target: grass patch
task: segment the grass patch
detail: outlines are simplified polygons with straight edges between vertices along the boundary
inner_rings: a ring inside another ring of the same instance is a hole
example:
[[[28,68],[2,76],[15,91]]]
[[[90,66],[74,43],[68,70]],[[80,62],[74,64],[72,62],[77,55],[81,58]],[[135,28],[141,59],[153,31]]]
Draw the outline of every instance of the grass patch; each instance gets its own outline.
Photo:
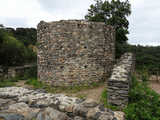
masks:
[[[23,77],[17,76],[13,78],[0,78],[0,87],[9,87],[17,85],[16,84],[16,82],[17,82],[21,80],[25,80]]]
[[[35,78],[31,78],[29,79],[24,83],[26,84],[34,86],[34,88],[43,88],[45,85],[41,82],[39,81]]]
[[[8,79],[2,80],[1,78],[0,83],[0,87],[7,87],[14,86],[16,81],[18,80],[12,79]]]
[[[77,86],[79,85],[75,86],[77,85],[73,86],[63,86],[57,87],[53,86],[55,87],[46,84],[37,80],[36,78],[30,78],[32,79],[28,79],[26,82],[26,84],[31,85],[35,88],[41,88],[46,90],[47,92],[52,93],[59,93],[63,92],[68,93],[76,93],[80,91],[89,89],[93,89],[97,87],[101,86],[105,83],[93,83],[90,85],[83,85]],[[84,99],[84,96],[83,97]]]
[[[75,96],[79,98],[82,99],[86,99],[86,95],[82,94],[79,94]]]

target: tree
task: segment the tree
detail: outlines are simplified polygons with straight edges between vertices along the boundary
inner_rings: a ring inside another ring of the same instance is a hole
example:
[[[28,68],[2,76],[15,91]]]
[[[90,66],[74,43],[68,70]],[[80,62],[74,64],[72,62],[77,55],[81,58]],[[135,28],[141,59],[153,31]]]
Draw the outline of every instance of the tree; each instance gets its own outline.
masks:
[[[22,42],[24,43],[24,45],[28,47],[30,45],[35,45],[36,44],[37,36],[37,32],[35,28],[17,28],[14,33],[13,33],[16,38],[17,39]]]
[[[4,29],[0,29],[0,43],[1,41],[0,48],[0,65],[7,67],[9,66],[20,65],[24,63],[26,54],[27,54],[27,50],[23,43],[19,41],[13,36],[7,33]]]
[[[128,39],[127,36],[127,34],[129,34],[128,28],[129,24],[129,20],[128,22],[127,18],[131,13],[131,6],[128,0],[124,1],[125,2],[118,0],[111,0],[111,2],[105,0],[104,2],[101,0],[96,0],[96,2],[93,6],[93,3],[88,10],[88,14],[84,18],[90,21],[104,22],[108,25],[112,25],[115,28],[116,32],[116,51],[118,58],[122,52],[119,46],[123,45],[121,44],[126,44]]]
[[[36,62],[36,46],[31,44],[33,43],[35,44],[36,40],[32,41],[31,42],[32,35],[29,40],[28,38],[29,43],[28,41],[29,46],[25,45],[22,39],[24,38],[25,39],[27,35],[22,38],[21,40],[17,39],[14,35],[15,30],[12,28],[0,28],[0,60],[0,66],[2,66],[6,68],[10,66],[16,66],[25,64],[30,63]],[[34,28],[32,34],[32,29],[27,29],[26,27],[26,31],[28,30],[30,35],[33,34],[33,36],[37,36],[36,35]],[[36,37],[32,37],[34,38]]]

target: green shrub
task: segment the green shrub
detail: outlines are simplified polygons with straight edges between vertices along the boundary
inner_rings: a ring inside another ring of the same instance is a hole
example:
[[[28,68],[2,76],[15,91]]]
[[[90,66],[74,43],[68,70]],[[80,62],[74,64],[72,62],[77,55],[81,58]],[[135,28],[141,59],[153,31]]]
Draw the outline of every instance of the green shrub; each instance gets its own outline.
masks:
[[[33,66],[35,67],[32,67],[28,69],[25,70],[24,75],[25,80],[26,79],[31,78],[35,78],[36,80],[37,76],[37,66]]]
[[[148,87],[146,82],[138,82],[135,76],[133,76],[132,79],[132,87],[129,93],[129,102],[128,106],[124,109],[124,111],[126,114],[126,116],[127,120],[160,120],[160,98],[159,94],[158,94],[152,90]]]
[[[45,85],[41,82],[39,81],[35,78],[31,78],[26,81],[26,84],[31,85],[32,85],[36,88],[43,88]]]

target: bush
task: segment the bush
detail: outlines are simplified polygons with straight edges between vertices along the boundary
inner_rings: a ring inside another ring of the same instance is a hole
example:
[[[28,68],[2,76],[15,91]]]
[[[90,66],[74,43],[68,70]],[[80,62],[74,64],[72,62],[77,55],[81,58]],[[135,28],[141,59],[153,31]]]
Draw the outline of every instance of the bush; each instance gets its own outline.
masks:
[[[148,87],[146,82],[138,82],[135,76],[133,76],[132,79],[132,87],[129,93],[129,102],[128,106],[124,109],[124,111],[126,114],[126,119],[129,120],[160,120],[160,98],[159,94],[158,94],[152,90]]]
[[[26,84],[31,85],[32,85],[36,88],[43,88],[45,85],[41,82],[34,78],[31,78],[27,80],[26,83]]]
[[[20,34],[21,37],[19,37],[16,35],[14,35],[14,32],[15,30],[11,28],[13,30],[11,30],[0,28],[0,61],[0,65],[5,67],[14,66],[19,66],[23,65],[27,63],[31,63],[36,62],[37,57],[36,56],[36,46],[35,48],[36,40],[36,29],[24,29],[26,32],[26,34]],[[20,30],[16,32],[18,33],[24,31],[20,29],[19,29]],[[30,31],[28,35],[27,32],[27,31]],[[33,34],[30,33],[34,32],[33,33]],[[23,41],[24,39],[25,41],[25,42]],[[32,35],[34,36],[29,36]],[[26,36],[28,37],[25,37]],[[19,39],[20,38],[22,39]]]
[[[24,75],[25,80],[26,79],[31,78],[35,78],[36,80],[37,76],[37,66],[33,66],[35,67],[32,67],[28,69],[25,70]]]

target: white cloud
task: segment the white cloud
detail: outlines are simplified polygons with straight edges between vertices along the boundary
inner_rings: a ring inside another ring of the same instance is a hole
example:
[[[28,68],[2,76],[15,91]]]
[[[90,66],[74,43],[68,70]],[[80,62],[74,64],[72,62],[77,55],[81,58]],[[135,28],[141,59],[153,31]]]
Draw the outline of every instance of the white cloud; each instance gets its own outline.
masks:
[[[14,24],[18,25],[16,26],[18,27],[23,26],[27,27],[27,26],[31,27],[31,26],[35,27],[38,23],[40,20],[48,18],[52,18],[52,15],[49,13],[43,10],[40,5],[38,1],[36,0],[5,0],[0,2],[1,6],[0,7],[0,22],[8,26],[12,26]],[[19,26],[18,24],[17,24],[16,23],[20,22]],[[18,22],[14,20],[19,20]],[[19,21],[21,20],[24,20],[24,22],[22,21]],[[9,23],[6,21],[10,21]],[[20,24],[22,23],[23,23],[25,24]],[[12,25],[11,23],[12,20]]]
[[[129,32],[130,30],[129,39],[129,43],[135,44],[150,45],[160,45],[160,38],[159,34],[160,26],[160,20],[159,22],[160,16],[160,1],[156,0],[154,2],[151,0],[135,0],[134,2],[134,0],[130,3],[132,3],[132,13],[130,17],[129,18],[130,23]]]
[[[16,27],[36,27],[36,25],[41,21],[39,20],[50,21],[55,21],[63,19],[83,19],[87,12],[87,10],[92,3],[94,3],[94,0],[1,0],[0,3],[0,24],[4,24],[5,26]],[[129,16],[130,26],[129,28],[130,34],[128,35],[129,39],[129,43],[136,44],[150,45],[154,45],[156,44],[160,45],[160,34],[159,36],[160,24],[160,1],[158,0],[146,0],[130,0],[132,7],[132,13],[130,17]]]
[[[84,19],[84,17],[87,13],[87,11],[89,7],[93,2],[94,4],[94,1],[92,0],[53,0],[55,1],[51,0],[47,0],[47,2],[44,0],[38,0],[38,1],[43,9],[48,12],[55,16],[55,17],[57,20],[64,19]]]

